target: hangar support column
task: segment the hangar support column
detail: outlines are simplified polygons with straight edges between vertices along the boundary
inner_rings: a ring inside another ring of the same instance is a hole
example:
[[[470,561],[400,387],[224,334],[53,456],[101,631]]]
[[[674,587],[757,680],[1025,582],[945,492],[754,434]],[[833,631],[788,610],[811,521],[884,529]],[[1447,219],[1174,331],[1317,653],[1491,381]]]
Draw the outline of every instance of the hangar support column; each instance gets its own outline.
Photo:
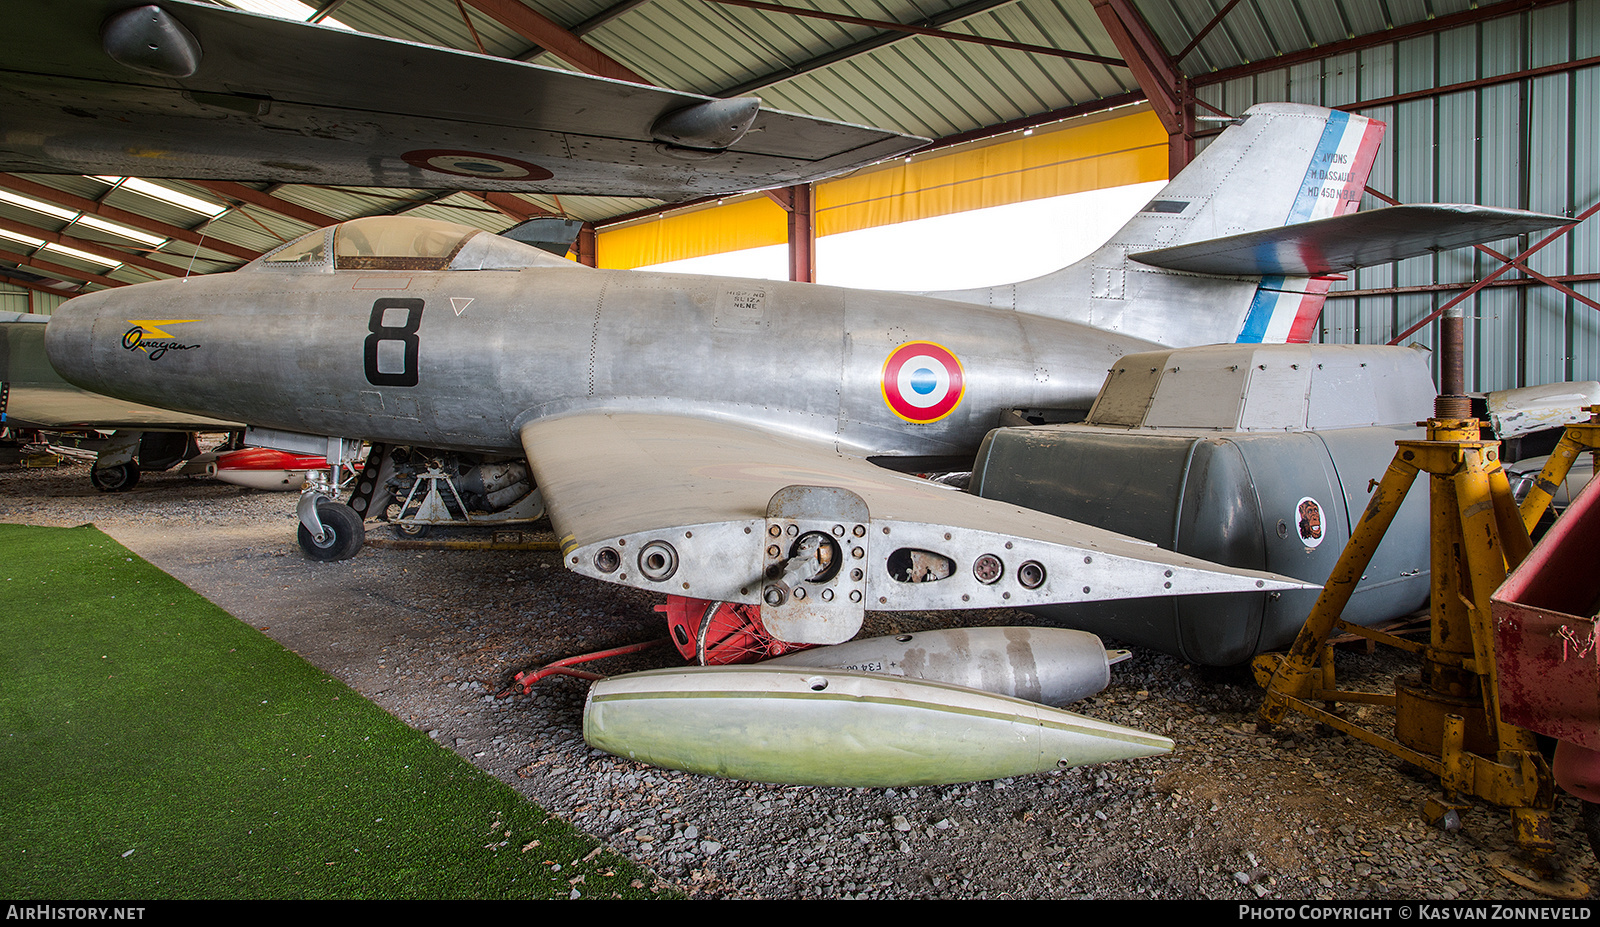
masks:
[[[597,237],[595,226],[589,222],[585,222],[580,229],[576,245],[576,255],[578,263],[591,267],[598,267],[598,260]]]
[[[1174,176],[1193,159],[1195,152],[1194,97],[1188,80],[1180,71],[1174,58],[1167,54],[1162,44],[1129,0],[1094,0],[1095,11],[1144,93],[1169,136],[1169,177]],[[1217,15],[1218,20],[1231,8],[1230,4]]]
[[[786,211],[790,281],[816,282],[815,259],[815,214],[814,191],[811,185],[807,184],[767,191],[767,195]]]

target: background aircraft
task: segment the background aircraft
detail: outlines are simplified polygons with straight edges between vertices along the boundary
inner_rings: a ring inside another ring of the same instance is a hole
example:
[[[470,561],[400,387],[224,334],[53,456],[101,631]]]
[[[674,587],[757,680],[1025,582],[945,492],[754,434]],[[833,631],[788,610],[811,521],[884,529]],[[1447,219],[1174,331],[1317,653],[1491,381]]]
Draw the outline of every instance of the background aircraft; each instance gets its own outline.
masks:
[[[307,235],[231,274],[141,285],[74,298],[49,323],[50,360],[72,382],[122,398],[253,423],[260,440],[298,450],[333,437],[437,448],[478,460],[525,455],[562,544],[565,565],[582,574],[667,594],[744,605],[780,641],[834,644],[854,636],[866,609],[955,609],[1298,586],[1266,574],[1220,568],[1068,521],[899,476],[868,460],[914,469],[969,457],[1004,409],[1088,408],[1112,359],[1154,346],[1285,338],[1307,330],[1332,270],[1566,222],[1564,218],[1474,207],[1420,207],[1355,214],[1382,124],[1314,107],[1269,103],[1226,131],[1105,247],[1080,264],[1035,281],[946,299],[775,282],[588,269],[487,233],[428,220],[365,218]],[[302,503],[302,546],[325,557],[352,555],[359,545],[361,514],[311,495]],[[382,491],[368,468],[351,499],[363,515]]]
[[[350,185],[647,196],[669,201],[807,182],[913,150],[926,139],[763,108],[756,98],[721,99],[239,11],[187,0],[142,4],[125,0],[11,0],[0,40],[0,170]]]

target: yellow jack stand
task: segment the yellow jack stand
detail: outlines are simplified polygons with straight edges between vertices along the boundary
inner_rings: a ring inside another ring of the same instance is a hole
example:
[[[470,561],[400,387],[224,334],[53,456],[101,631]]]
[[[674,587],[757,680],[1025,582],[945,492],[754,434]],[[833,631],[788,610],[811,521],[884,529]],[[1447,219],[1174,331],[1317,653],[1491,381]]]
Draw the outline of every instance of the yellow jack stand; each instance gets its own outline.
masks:
[[[1511,810],[1515,842],[1536,870],[1555,869],[1550,824],[1555,788],[1550,770],[1529,731],[1501,721],[1489,597],[1530,550],[1528,526],[1535,525],[1578,452],[1600,446],[1600,406],[1591,407],[1591,423],[1571,426],[1519,513],[1498,457],[1498,442],[1480,440],[1477,419],[1442,417],[1449,411],[1466,412],[1465,400],[1441,396],[1440,416],[1429,421],[1426,440],[1397,442],[1398,450],[1289,653],[1258,656],[1253,670],[1267,693],[1259,714],[1268,723],[1280,722],[1291,709],[1389,752],[1440,777],[1443,794],[1425,803],[1425,817],[1448,826],[1464,807],[1463,796],[1475,796]],[[1431,532],[1431,638],[1427,646],[1342,621],[1339,616],[1419,471],[1430,474]],[[1422,659],[1421,675],[1396,679],[1394,694],[1338,691],[1329,637],[1338,630],[1418,654]],[[1355,725],[1333,710],[1340,701],[1392,706],[1396,715],[1393,739]]]

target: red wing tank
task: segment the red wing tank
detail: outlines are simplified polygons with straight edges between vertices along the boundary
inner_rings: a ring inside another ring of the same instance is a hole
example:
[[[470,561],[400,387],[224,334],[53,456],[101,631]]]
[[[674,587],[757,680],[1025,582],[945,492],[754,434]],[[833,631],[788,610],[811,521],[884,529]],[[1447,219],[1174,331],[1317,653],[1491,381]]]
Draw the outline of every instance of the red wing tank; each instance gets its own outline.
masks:
[[[1224,567],[1012,503],[990,500],[893,473],[969,461],[1002,413],[1015,408],[1087,409],[1117,358],[1163,347],[1302,336],[1320,308],[1329,272],[1562,223],[1564,218],[1478,207],[1438,206],[1355,212],[1383,127],[1362,117],[1296,104],[1263,104],[1228,129],[1102,249],[1074,266],[1010,288],[937,295],[885,293],[794,283],[589,269],[484,231],[420,219],[367,217],[308,234],[230,274],[150,283],[80,296],[61,307],[48,325],[49,359],[74,384],[123,399],[254,425],[252,443],[346,460],[358,440],[456,454],[465,466],[523,456],[559,538],[566,568],[610,583],[750,608],[778,641],[835,644],[854,637],[866,611],[1029,607],[1157,596],[1294,590],[1306,585],[1257,570]],[[364,470],[343,504],[326,485],[301,498],[302,546],[315,557],[350,557],[359,549],[363,517],[383,515],[387,489]]]

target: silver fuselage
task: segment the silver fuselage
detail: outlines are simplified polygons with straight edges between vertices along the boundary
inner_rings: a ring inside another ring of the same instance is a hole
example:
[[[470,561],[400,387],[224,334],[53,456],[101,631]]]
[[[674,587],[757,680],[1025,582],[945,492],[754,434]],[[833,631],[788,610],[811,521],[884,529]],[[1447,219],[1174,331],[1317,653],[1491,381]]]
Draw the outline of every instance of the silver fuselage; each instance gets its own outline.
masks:
[[[226,275],[159,282],[79,297],[60,308],[49,325],[48,355],[65,378],[90,390],[151,405],[295,432],[520,455],[519,428],[526,421],[589,409],[654,412],[745,422],[831,444],[845,454],[905,456],[970,455],[1005,408],[1088,408],[1112,360],[1149,342],[1064,321],[934,298],[795,283],[626,271],[598,271],[573,265],[506,271],[292,271],[254,268]],[[938,422],[916,423],[898,416],[885,398],[884,363],[896,346],[913,341],[935,342],[958,357],[966,385],[959,405]],[[414,373],[415,385],[394,384]]]

